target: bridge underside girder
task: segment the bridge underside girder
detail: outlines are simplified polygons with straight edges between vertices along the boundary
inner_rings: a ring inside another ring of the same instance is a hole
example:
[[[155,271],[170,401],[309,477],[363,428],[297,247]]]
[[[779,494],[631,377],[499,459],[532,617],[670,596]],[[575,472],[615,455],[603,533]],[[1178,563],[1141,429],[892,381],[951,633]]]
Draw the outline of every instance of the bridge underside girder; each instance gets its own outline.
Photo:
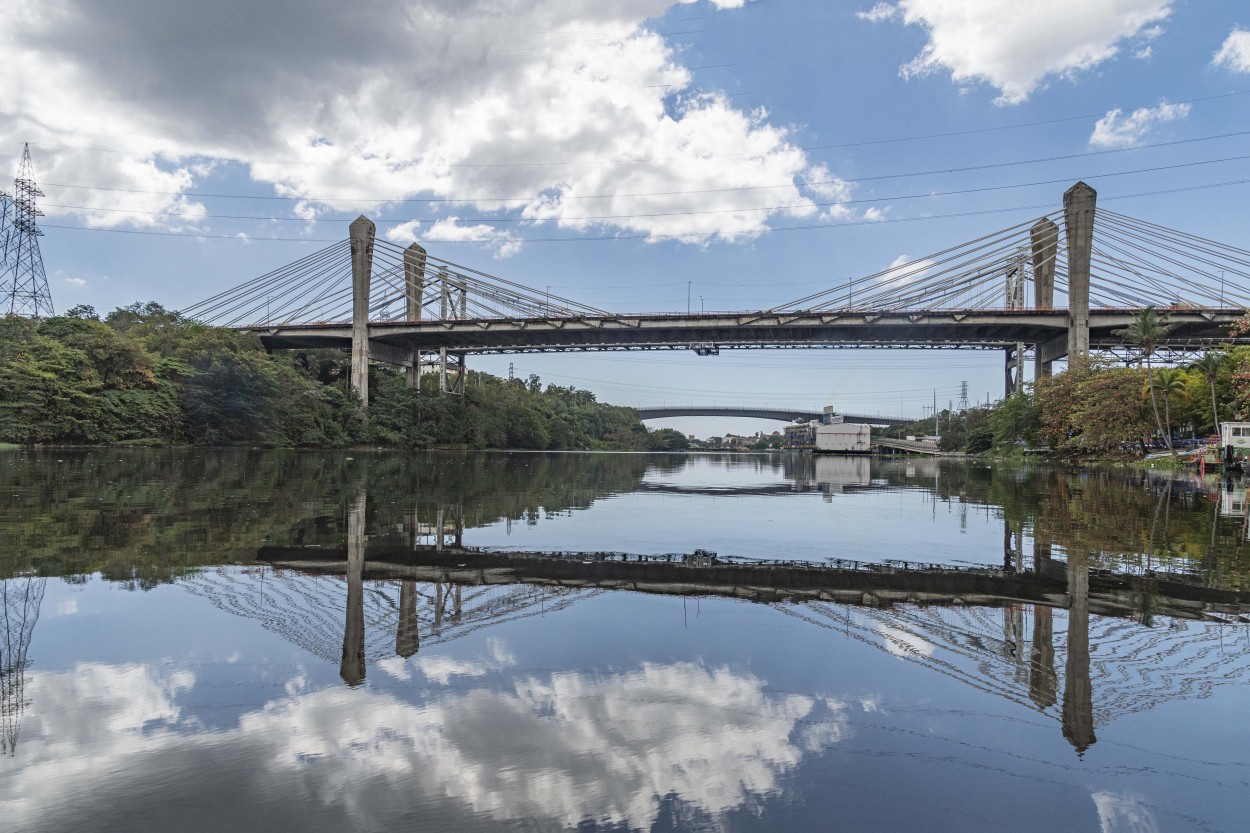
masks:
[[[874,348],[963,348],[1008,349],[1018,344],[1043,345],[1046,362],[1066,354],[1068,320],[1066,310],[1024,310],[866,313],[732,314],[577,317],[497,320],[477,319],[446,321],[378,322],[369,324],[369,340],[379,354],[391,347],[399,351],[435,351],[442,349],[470,354],[617,350],[690,349],[696,344],[712,343],[722,348],[806,348],[829,347]],[[1242,310],[1177,308],[1163,311],[1175,328],[1158,346],[1164,350],[1192,350],[1229,341],[1228,326],[1242,316]],[[346,322],[250,328],[269,349],[350,348],[352,327]],[[1129,326],[1138,309],[1090,310],[1090,349],[1123,349],[1128,345],[1112,331]]]

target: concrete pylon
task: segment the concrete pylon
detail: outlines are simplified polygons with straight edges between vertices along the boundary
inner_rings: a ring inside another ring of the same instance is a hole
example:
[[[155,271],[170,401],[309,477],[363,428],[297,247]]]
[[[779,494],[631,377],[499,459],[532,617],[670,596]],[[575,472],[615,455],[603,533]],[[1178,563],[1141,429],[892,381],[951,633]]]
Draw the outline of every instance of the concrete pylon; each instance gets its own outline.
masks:
[[[405,250],[403,259],[404,265],[406,305],[406,318],[410,321],[419,321],[422,316],[422,298],[424,290],[425,271],[427,255],[426,250],[415,242]],[[419,352],[413,352],[411,358],[412,364],[406,369],[406,387],[411,388],[419,388],[421,368]]]
[[[1053,307],[1054,301],[1054,280],[1059,232],[1058,225],[1048,218],[1042,217],[1030,229],[1032,270],[1034,279],[1034,308],[1045,309]],[[1052,376],[1052,362],[1042,360],[1042,351],[1040,343],[1035,349],[1034,379]]]
[[[367,407],[369,399],[368,380],[369,354],[369,333],[368,320],[370,296],[371,271],[376,227],[372,221],[362,215],[350,224],[350,237],[353,290],[353,314],[351,380],[352,389],[357,395],[362,408]]]
[[[1089,357],[1089,300],[1092,247],[1096,201],[1096,191],[1084,182],[1078,182],[1064,193],[1065,230],[1068,253],[1069,314],[1068,319],[1068,359],[1069,365]]]

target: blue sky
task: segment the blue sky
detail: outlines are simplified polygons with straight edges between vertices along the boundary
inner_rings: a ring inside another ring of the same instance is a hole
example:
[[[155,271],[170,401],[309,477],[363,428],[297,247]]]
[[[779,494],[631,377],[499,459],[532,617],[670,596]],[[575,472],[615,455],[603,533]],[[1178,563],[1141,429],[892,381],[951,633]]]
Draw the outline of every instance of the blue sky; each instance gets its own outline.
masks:
[[[896,3],[584,0],[335,4],[327,2],[172,4],[140,0],[19,1],[0,29],[17,81],[0,89],[0,169],[12,171],[27,140],[45,197],[43,254],[58,311],[84,302],[103,310],[149,298],[176,309],[346,237],[346,222],[363,211],[396,243],[417,239],[441,257],[609,310],[668,311],[705,310],[757,309],[781,303],[1056,209],[1066,186],[1082,177],[1099,190],[1100,206],[1244,247],[1248,186],[1250,141],[1250,6],[1233,0],[1060,0],[1038,5],[1000,0],[902,0]],[[972,400],[1001,396],[1002,354],[970,351],[728,351],[705,359],[686,352],[473,358],[470,366],[584,387],[617,404],[762,402],[916,414],[935,396],[943,408],[967,379]],[[751,421],[675,420],[668,424],[702,434],[780,427]]]

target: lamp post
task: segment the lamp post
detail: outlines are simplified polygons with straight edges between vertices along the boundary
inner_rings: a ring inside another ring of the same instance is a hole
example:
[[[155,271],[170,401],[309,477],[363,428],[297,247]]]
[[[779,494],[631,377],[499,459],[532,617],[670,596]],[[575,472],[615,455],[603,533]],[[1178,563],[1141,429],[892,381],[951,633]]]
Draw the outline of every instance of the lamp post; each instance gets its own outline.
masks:
[[[689,315],[691,311],[691,293],[692,281],[688,281],[687,304],[687,314]]]
[[[704,300],[703,296],[700,296],[701,308],[701,316],[704,312]]]
[[[550,318],[550,285],[547,285],[545,291],[545,314]]]

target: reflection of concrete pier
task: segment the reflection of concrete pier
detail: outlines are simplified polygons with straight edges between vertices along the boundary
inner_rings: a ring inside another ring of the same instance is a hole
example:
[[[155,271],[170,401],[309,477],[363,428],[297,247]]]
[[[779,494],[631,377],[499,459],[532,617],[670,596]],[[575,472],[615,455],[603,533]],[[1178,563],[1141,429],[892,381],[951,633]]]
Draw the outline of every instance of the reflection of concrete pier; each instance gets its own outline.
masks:
[[[418,630],[417,607],[417,593],[416,582],[411,580],[401,581],[399,605],[399,615],[396,636],[396,644],[395,651],[398,656],[406,658],[410,657],[418,652],[420,645],[420,638]]]
[[[366,492],[361,487],[348,513],[348,535],[346,571],[347,585],[346,620],[340,674],[343,680],[350,686],[360,685],[365,679],[365,634],[363,596],[363,572],[365,561],[365,526]]]
[[[1089,640],[1089,595],[1090,583],[1086,554],[1070,552],[1068,566],[1069,598],[1067,645],[1067,658],[1065,666],[1065,686],[1063,700],[1063,734],[1081,754],[1096,741],[1093,719]]]

